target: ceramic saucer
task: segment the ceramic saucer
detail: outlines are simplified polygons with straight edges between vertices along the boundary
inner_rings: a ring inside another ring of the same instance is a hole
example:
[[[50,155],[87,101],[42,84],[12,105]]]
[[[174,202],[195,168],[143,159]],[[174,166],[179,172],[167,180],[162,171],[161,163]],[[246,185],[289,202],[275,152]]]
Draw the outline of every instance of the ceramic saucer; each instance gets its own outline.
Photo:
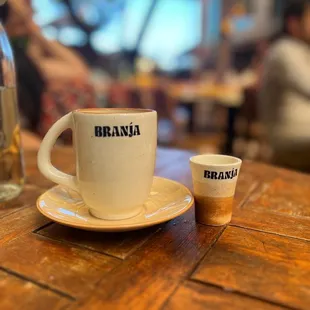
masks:
[[[109,232],[123,231],[127,231],[145,228],[151,226],[165,222],[175,218],[186,212],[193,204],[194,199],[190,191],[184,186],[176,182],[164,178],[154,177],[153,183],[150,195],[144,206],[143,211],[138,215],[129,219],[113,221],[109,221],[96,218],[90,215],[87,207],[77,193],[61,186],[56,186],[44,193],[37,201],[37,208],[43,215],[54,221],[67,226],[85,230]]]

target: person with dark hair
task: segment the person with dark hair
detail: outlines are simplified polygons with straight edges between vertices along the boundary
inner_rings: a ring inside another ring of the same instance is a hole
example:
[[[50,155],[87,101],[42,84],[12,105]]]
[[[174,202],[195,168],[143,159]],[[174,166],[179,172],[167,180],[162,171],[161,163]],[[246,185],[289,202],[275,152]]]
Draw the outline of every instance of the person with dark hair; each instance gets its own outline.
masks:
[[[16,60],[16,65],[20,68],[19,73],[28,72],[30,75],[17,75],[17,83],[19,84],[18,91],[18,97],[23,99],[22,109],[21,113],[24,117],[24,119],[31,119],[33,123],[28,125],[26,130],[24,127],[21,132],[21,136],[23,143],[23,147],[27,150],[32,149],[36,150],[39,148],[41,140],[37,135],[31,132],[32,128],[29,127],[35,127],[35,123],[38,121],[40,108],[40,89],[42,86],[43,81],[39,77],[38,73],[35,68],[35,66],[31,67],[31,63],[26,59],[20,55],[18,50],[14,50]],[[10,14],[9,6],[8,3],[0,3],[0,20],[2,24],[6,24]],[[0,82],[3,85],[15,85],[15,74],[13,77],[11,74],[7,75],[3,73],[4,80]],[[1,70],[7,71],[5,69],[9,64],[1,57]],[[32,85],[28,82],[33,81]],[[20,80],[24,82],[22,84]],[[9,80],[13,79],[13,81]]]
[[[265,63],[260,97],[261,101],[260,104],[262,120],[266,130],[266,136],[272,148],[274,164],[304,171],[310,171],[310,0],[293,0],[289,1],[284,13],[283,24],[283,32],[280,38],[271,47],[267,54]]]
[[[93,86],[89,84],[90,71],[82,58],[73,51],[57,42],[46,39],[41,32],[40,28],[33,22],[33,12],[30,0],[10,0],[7,4],[0,12],[0,16],[10,39],[15,57],[17,76],[17,85],[20,113],[22,117],[22,123],[23,127],[43,137],[49,129],[53,123],[65,114],[73,110],[81,108],[96,107],[96,95]],[[65,143],[71,143],[71,134],[67,132],[62,135],[62,141]]]

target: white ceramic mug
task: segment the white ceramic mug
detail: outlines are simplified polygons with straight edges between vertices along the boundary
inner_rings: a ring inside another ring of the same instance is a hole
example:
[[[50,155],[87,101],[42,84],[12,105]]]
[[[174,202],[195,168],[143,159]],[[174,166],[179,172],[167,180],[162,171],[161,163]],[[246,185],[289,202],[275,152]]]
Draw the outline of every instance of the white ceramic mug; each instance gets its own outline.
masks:
[[[83,109],[69,113],[54,124],[46,135],[42,142],[38,155],[38,168],[44,176],[54,182],[69,188],[79,193],[92,214],[96,217],[108,220],[118,220],[132,217],[138,214],[143,208],[143,203],[147,200],[152,185],[155,165],[157,141],[157,113],[151,110],[133,109]],[[76,156],[76,176],[67,175],[54,167],[51,163],[51,151],[57,139],[63,131],[72,128],[74,145]]]

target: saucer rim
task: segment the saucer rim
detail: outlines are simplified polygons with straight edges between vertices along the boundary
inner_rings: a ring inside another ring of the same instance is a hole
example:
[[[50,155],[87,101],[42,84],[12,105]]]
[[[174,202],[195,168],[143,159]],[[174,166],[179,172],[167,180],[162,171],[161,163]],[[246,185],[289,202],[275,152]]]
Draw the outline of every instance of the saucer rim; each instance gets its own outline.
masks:
[[[175,184],[179,187],[183,189],[185,193],[184,196],[187,195],[191,198],[186,207],[175,214],[168,218],[163,219],[159,219],[155,221],[146,222],[135,224],[124,224],[122,225],[118,224],[110,226],[98,225],[79,224],[75,224],[71,222],[64,220],[60,220],[53,217],[46,212],[40,207],[40,203],[43,199],[42,197],[46,195],[46,193],[55,188],[59,187],[64,189],[64,186],[60,185],[56,185],[46,190],[37,198],[36,205],[38,211],[44,216],[56,223],[78,229],[90,231],[115,232],[128,231],[133,230],[137,230],[146,228],[164,223],[176,218],[180,216],[186,212],[191,209],[194,204],[194,198],[192,192],[186,186],[179,182],[169,179],[161,177],[155,176],[152,179],[156,179],[167,182],[167,181]],[[129,219],[125,219],[123,220],[117,220],[117,222],[121,222]],[[96,218],[100,221],[107,221]],[[137,216],[141,214],[140,212]]]

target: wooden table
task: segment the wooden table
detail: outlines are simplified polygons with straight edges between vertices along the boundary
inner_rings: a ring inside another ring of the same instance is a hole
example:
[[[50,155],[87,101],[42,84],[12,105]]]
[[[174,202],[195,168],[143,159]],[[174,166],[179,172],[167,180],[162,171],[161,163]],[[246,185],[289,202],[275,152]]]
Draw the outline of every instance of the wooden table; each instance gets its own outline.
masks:
[[[244,89],[247,84],[242,82],[242,79],[236,77],[237,83],[218,84],[211,81],[211,83],[207,81],[200,81],[197,83],[184,82],[186,83],[175,83],[170,91],[173,98],[184,104],[190,115],[190,128],[193,130],[195,119],[194,121],[195,108],[199,102],[204,102],[204,104],[213,104],[215,103],[227,109],[227,117],[225,135],[225,141],[222,150],[223,153],[228,155],[233,154],[233,144],[236,136],[235,131],[237,115],[243,103]]]
[[[310,176],[249,162],[244,163],[236,195],[234,217],[230,226],[216,228],[195,224],[193,209],[181,217],[162,225],[139,231],[127,233],[95,233],[79,231],[52,223],[37,212],[35,205],[36,197],[53,184],[40,175],[36,167],[36,153],[26,153],[28,182],[22,195],[15,201],[0,205],[0,309],[45,309],[80,309],[260,309],[310,309]],[[173,150],[159,150],[156,174],[179,181],[191,187],[188,159],[190,153]],[[67,149],[59,149],[54,152],[54,164],[69,172],[74,170],[73,153]]]
[[[168,80],[164,82],[160,79],[152,75],[140,73],[129,78],[128,80],[120,82],[121,88],[115,89],[119,97],[122,93],[121,89],[126,93],[129,90],[133,91],[134,89],[152,94],[151,92],[161,87],[160,85],[165,85],[165,92],[179,104],[182,104],[189,114],[189,131],[194,132],[195,114],[195,110],[199,103],[208,104],[217,104],[227,109],[227,117],[225,135],[225,141],[222,149],[222,153],[229,154],[233,154],[233,144],[236,137],[235,129],[235,125],[238,113],[244,101],[244,93],[245,89],[256,84],[258,78],[253,70],[248,70],[243,73],[237,74],[233,72],[227,72],[223,82],[216,82],[216,73],[214,72],[202,77],[198,80],[189,80],[181,81]],[[118,100],[123,104],[126,100],[126,94],[124,98]],[[143,108],[147,107],[149,103],[145,102]]]

